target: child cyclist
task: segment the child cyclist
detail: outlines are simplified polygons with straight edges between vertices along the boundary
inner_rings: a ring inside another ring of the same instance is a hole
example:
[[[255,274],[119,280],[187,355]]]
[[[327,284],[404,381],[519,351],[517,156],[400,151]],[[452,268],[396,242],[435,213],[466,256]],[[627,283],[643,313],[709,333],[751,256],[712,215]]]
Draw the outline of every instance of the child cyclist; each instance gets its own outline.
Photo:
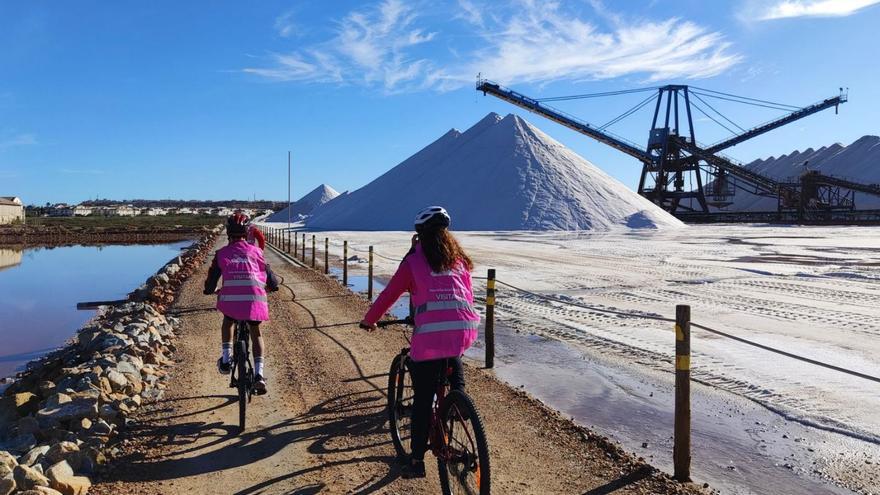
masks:
[[[215,290],[218,282],[222,275],[223,283],[218,296],[217,308],[224,316],[221,328],[222,342],[222,354],[218,362],[218,368],[221,374],[229,374],[231,369],[232,327],[235,320],[248,321],[253,348],[255,381],[254,389],[257,394],[265,394],[267,390],[264,369],[264,347],[259,323],[269,320],[267,291],[278,291],[278,283],[268,264],[264,260],[262,249],[247,242],[249,220],[247,216],[237,212],[227,219],[226,227],[229,244],[216,252],[205,283],[204,294],[212,294]]]
[[[464,389],[464,377],[460,357],[476,338],[480,317],[473,306],[473,294],[470,272],[473,268],[472,262],[449,231],[450,217],[444,208],[436,206],[423,209],[415,218],[414,247],[405,258],[385,289],[371,307],[360,324],[361,328],[372,331],[377,328],[376,323],[405,291],[410,291],[415,323],[411,344],[411,371],[414,393],[411,423],[411,458],[405,460],[402,477],[411,478],[425,477],[424,456],[427,449],[431,410],[434,393],[448,366],[454,370],[449,382],[454,389]]]

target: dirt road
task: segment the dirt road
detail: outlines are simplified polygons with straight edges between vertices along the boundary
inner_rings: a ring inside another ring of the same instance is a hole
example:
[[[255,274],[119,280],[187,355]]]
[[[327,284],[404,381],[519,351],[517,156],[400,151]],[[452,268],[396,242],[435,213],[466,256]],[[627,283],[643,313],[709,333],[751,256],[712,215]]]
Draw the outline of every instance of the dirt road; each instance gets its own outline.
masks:
[[[236,397],[216,371],[220,315],[213,309],[214,299],[200,294],[207,267],[203,266],[184,286],[173,311],[183,320],[169,387],[163,400],[145,408],[116,443],[121,453],[91,492],[108,494],[173,493],[298,494],[333,493],[439,493],[436,466],[429,457],[427,478],[419,481],[399,479],[386,422],[384,389],[390,360],[406,343],[399,329],[368,334],[356,328],[367,307],[365,300],[318,273],[291,264],[267,248],[267,260],[297,295],[295,302],[286,288],[270,296],[271,323],[266,324],[268,395],[255,398],[248,410],[249,425],[243,434],[238,434]],[[695,486],[682,486],[495,379],[491,374],[474,363],[467,370],[467,386],[483,417],[490,442],[494,493],[699,493]]]

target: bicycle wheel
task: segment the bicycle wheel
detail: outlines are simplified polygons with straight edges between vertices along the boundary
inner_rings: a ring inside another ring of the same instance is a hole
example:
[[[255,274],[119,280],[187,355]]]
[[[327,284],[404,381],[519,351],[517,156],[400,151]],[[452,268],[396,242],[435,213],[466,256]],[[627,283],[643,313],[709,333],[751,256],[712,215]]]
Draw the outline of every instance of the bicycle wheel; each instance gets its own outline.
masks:
[[[447,441],[447,445],[438,459],[438,468],[443,495],[462,494],[471,494],[488,495],[490,491],[490,474],[489,449],[481,419],[470,397],[460,391],[451,391],[444,401],[441,417]]]
[[[240,430],[244,432],[245,426],[246,410],[248,398],[248,386],[247,359],[246,345],[241,341],[236,341],[236,362],[235,362],[237,377],[237,385],[239,405],[239,422]]]
[[[405,354],[399,354],[394,358],[389,372],[388,383],[388,411],[391,435],[393,444],[398,456],[402,457],[409,454],[409,440],[411,433],[411,417],[413,398],[413,391],[411,377],[407,364],[408,358]]]

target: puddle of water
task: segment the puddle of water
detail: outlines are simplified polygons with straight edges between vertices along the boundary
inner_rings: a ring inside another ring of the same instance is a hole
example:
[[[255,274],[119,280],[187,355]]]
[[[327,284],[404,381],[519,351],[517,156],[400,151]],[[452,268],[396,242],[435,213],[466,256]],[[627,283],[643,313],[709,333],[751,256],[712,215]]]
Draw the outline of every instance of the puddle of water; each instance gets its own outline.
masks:
[[[19,250],[0,248],[0,340],[3,344],[0,353],[0,377],[7,376],[22,368],[24,364],[64,344],[76,330],[93,316],[94,311],[76,311],[76,302],[121,299],[143,282],[161,266],[179,253],[181,248],[191,243],[187,241],[167,244],[151,245],[73,246]]]
[[[496,374],[514,387],[522,387],[532,395],[597,432],[620,442],[625,449],[645,458],[650,464],[672,474],[674,388],[669,377],[640,375],[629,369],[598,361],[562,342],[533,335],[517,334],[503,327],[496,328]],[[831,441],[830,437],[798,424],[793,424],[754,403],[735,397],[725,397],[694,384],[692,388],[692,478],[698,482],[706,482],[723,493],[740,494],[763,493],[792,493],[835,494],[852,492],[809,477],[815,455],[809,449]],[[482,365],[484,348],[474,346],[465,354]]]
[[[366,294],[368,290],[368,277],[365,275],[353,275],[350,270],[348,278],[348,287],[354,292]],[[409,295],[404,293],[392,307],[389,312],[397,318],[406,318],[409,314]],[[374,276],[373,285],[373,302],[385,287],[387,282]],[[330,267],[329,271],[331,276],[337,279],[341,283],[343,272],[341,268],[334,267]]]

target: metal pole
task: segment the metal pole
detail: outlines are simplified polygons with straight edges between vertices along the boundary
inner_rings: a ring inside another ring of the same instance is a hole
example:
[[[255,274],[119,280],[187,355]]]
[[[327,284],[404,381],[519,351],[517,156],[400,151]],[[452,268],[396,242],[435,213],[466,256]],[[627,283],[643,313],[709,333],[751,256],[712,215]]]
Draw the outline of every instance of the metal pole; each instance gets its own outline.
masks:
[[[348,255],[347,257],[348,249],[348,241],[344,241],[343,252],[343,286],[347,287],[348,277],[348,265],[347,261]]]
[[[496,270],[489,268],[487,276],[486,311],[485,330],[485,364],[486,368],[494,368],[495,345],[494,334],[494,319]]]
[[[329,238],[325,237],[325,241],[324,264],[324,274],[328,274],[329,272]]]
[[[312,235],[312,241],[311,262],[311,266],[313,270],[316,266],[316,261],[315,244],[316,240],[315,239],[315,235]]]
[[[677,305],[675,329],[676,340],[675,347],[676,354],[675,361],[675,400],[674,423],[674,478],[681,482],[690,482],[691,441],[690,420],[691,413],[690,402],[690,356],[691,352],[690,339],[690,329],[691,309],[689,305]]]
[[[287,227],[289,230],[291,221],[291,151],[288,151],[288,202],[287,213],[288,211]]]
[[[373,247],[372,244],[369,248],[368,276],[368,300],[372,302],[373,298]]]

